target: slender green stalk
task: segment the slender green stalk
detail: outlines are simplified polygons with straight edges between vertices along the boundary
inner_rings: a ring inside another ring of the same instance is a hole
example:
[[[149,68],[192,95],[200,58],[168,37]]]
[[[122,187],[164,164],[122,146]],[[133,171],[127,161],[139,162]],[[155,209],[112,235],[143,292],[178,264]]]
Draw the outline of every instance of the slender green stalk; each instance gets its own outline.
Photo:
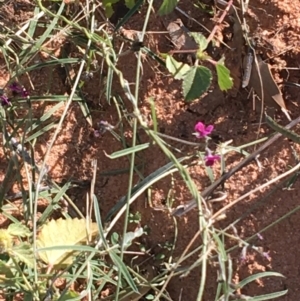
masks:
[[[123,239],[125,236],[127,231],[128,225],[129,210],[130,206],[129,200],[130,200],[133,181],[133,177],[135,165],[135,152],[133,152],[131,156],[130,165],[129,179],[127,197],[126,209],[123,230]],[[142,53],[140,49],[138,54],[136,74],[135,91],[135,96],[131,97],[133,108],[134,106],[134,111],[138,111],[139,88],[140,78],[141,61]],[[150,0],[148,4],[148,8],[142,32],[142,38],[141,36],[142,41],[143,41],[147,25],[148,24],[151,11],[153,4],[153,0]],[[133,132],[132,147],[136,147],[137,128],[137,124],[138,120],[134,118],[133,127]],[[118,284],[116,294],[116,300],[118,300],[119,296],[121,281],[121,272],[119,269],[118,278]],[[121,251],[120,258],[123,262],[125,244],[123,242],[121,247]]]

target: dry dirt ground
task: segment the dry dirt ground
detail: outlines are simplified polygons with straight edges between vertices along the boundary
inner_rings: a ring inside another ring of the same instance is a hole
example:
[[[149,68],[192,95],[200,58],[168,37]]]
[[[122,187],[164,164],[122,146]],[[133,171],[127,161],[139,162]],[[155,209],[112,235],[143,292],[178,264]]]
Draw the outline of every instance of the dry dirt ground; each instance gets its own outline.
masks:
[[[214,83],[209,92],[200,99],[189,104],[184,103],[180,87],[180,82],[176,81],[150,59],[146,57],[143,63],[143,75],[141,80],[139,106],[146,117],[150,112],[148,99],[154,98],[158,119],[159,131],[165,134],[190,141],[196,141],[192,134],[195,123],[199,121],[215,125],[214,138],[218,141],[233,140],[232,145],[240,145],[256,140],[260,115],[252,110],[252,101],[248,96],[249,90],[237,87],[227,93],[222,93]],[[92,176],[91,160],[98,159],[98,171],[95,190],[104,217],[120,198],[127,193],[128,174],[106,175],[109,171],[129,168],[129,161],[125,158],[111,161],[103,152],[110,154],[121,149],[120,143],[107,132],[99,138],[93,137],[93,132],[82,115],[78,104],[72,104],[62,130],[47,162],[52,178],[59,182],[65,178],[73,177],[77,179],[90,180]],[[272,67],[273,75],[278,83],[285,80],[300,84],[300,6],[298,0],[250,0],[249,13],[246,17],[251,35],[260,37],[261,42],[259,50],[262,56]],[[240,249],[232,253],[234,265],[234,281],[238,281],[253,273],[268,270],[276,271],[283,274],[287,278],[266,279],[248,286],[243,290],[243,294],[252,296],[286,289],[290,290],[287,295],[276,300],[298,300],[300,292],[299,285],[300,276],[299,261],[300,238],[298,229],[300,228],[300,213],[297,211],[263,233],[263,240],[251,241],[269,252],[269,258],[264,258],[250,251],[244,261],[240,260]],[[287,170],[297,160],[293,154],[293,148],[299,153],[299,147],[286,139],[281,139],[260,156],[261,168],[254,162],[243,169],[226,182],[224,189],[229,194],[225,204]],[[245,216],[235,225],[238,233],[243,238],[248,237],[264,228],[298,206],[300,202],[300,189],[298,179],[290,190],[279,189],[250,213]],[[174,224],[173,219],[168,212],[152,210],[144,199],[140,198],[131,208],[132,213],[140,211],[143,225],[149,225],[151,232],[146,241],[149,248],[174,238]],[[92,112],[94,125],[103,120],[115,125],[118,119],[114,104],[108,105],[103,96],[99,101],[100,92],[99,79],[96,77],[84,87]],[[200,268],[196,269],[184,278],[174,278],[168,286],[168,291],[173,300],[189,300],[196,300],[198,284],[200,280]],[[196,212],[191,212],[177,220],[179,233],[174,256],[179,256],[198,228]],[[223,228],[243,215],[272,188],[268,188],[259,194],[254,194],[228,211],[226,219],[219,222],[219,227]],[[167,158],[154,146],[142,153],[139,159],[145,176],[167,163]],[[24,77],[23,83],[33,95],[43,95],[49,88],[46,84],[49,75],[48,70],[41,70],[30,73],[32,84]],[[280,86],[287,106],[293,119],[299,116],[300,89],[296,87]],[[179,7],[211,30],[215,24],[214,18],[193,7],[192,1],[180,1]],[[165,203],[171,184],[171,179],[165,179],[152,188],[152,202],[155,207]],[[129,82],[134,82],[136,69],[136,58],[132,53],[118,61],[118,67]],[[165,35],[148,34],[146,40],[147,46],[157,53],[169,51],[171,47]],[[202,166],[194,166],[189,170],[200,191],[210,183]],[[175,190],[175,206],[186,202],[190,197],[182,180],[176,177]],[[145,9],[139,13],[133,16],[123,28],[130,30],[142,30]],[[36,160],[42,159],[52,135],[47,134],[38,140],[35,149]],[[55,84],[50,87],[50,94],[63,94],[68,92],[61,80],[57,70],[53,74]],[[217,280],[214,273],[209,272],[205,300],[212,300]],[[152,15],[147,30],[152,31],[161,31],[166,29],[156,16]],[[229,169],[242,160],[242,155],[232,154],[226,158],[226,168]],[[224,39],[230,44],[231,20],[226,17],[223,26]],[[180,16],[190,30],[208,34],[196,23],[189,23],[185,17]],[[232,66],[235,57],[234,53],[222,48],[219,53],[226,52],[227,67]],[[23,22],[26,18],[26,13],[21,10],[13,17],[12,22]],[[0,84],[4,85],[9,78],[8,71],[1,67]],[[287,124],[286,118],[278,109],[274,116],[282,124]],[[6,169],[5,157],[2,152],[0,162],[2,178]],[[74,194],[74,202],[81,202],[85,194]],[[264,124],[260,131],[261,136],[271,131]],[[220,165],[216,164],[214,169],[216,177],[220,175]],[[142,142],[146,141],[146,134],[139,132]],[[114,93],[122,93],[117,82]],[[131,132],[125,129],[129,144]],[[35,113],[37,117],[42,115],[40,107]],[[183,152],[187,151],[179,143],[175,143]],[[19,188],[13,186],[11,192],[16,192]],[[45,105],[41,110],[47,110],[49,105]],[[130,104],[126,102],[126,107],[130,111]],[[248,153],[254,150],[249,146]]]

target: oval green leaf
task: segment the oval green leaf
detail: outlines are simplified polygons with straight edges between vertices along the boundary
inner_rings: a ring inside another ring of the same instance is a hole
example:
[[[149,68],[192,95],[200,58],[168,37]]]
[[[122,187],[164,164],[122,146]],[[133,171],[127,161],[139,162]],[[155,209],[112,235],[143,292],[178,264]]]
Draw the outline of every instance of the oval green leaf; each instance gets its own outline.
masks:
[[[193,66],[195,67],[191,67],[189,71],[185,74],[185,76],[183,80],[183,91],[184,97],[186,101],[190,102],[198,98],[204,93],[206,92],[210,85],[212,79],[212,75],[211,71],[207,68],[203,66]]]
[[[233,86],[233,81],[231,77],[230,78],[230,73],[229,69],[225,67],[222,63],[218,62],[218,63],[216,66],[217,75],[218,79],[218,84],[222,92],[232,88]]]

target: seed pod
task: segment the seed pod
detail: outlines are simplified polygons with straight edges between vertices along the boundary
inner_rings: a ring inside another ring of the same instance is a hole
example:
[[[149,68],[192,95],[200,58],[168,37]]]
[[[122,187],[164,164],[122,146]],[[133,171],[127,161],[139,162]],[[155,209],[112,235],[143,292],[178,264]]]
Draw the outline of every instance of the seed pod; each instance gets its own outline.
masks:
[[[252,69],[253,59],[254,59],[252,50],[250,47],[247,54],[244,58],[243,63],[243,68],[244,72],[242,82],[242,88],[246,88],[248,86],[251,75]]]

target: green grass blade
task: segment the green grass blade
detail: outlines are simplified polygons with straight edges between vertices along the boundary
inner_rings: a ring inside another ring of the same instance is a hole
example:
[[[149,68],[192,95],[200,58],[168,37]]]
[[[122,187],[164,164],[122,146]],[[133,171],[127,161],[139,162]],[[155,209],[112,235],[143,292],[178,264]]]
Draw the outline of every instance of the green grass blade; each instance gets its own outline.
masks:
[[[34,17],[30,22],[27,34],[29,34],[27,35],[33,39],[34,35],[37,25],[37,21]],[[39,7],[36,6],[34,10],[34,16],[37,16],[38,15],[40,11]]]
[[[57,184],[55,188],[56,189],[58,190],[56,195],[51,201],[42,215],[38,220],[39,225],[43,225],[47,220],[50,216],[53,211],[55,210],[56,206],[60,200],[64,195],[69,188],[70,188],[71,182],[67,182],[61,189]]]
[[[106,99],[109,105],[110,105],[112,87],[113,77],[113,73],[114,75],[113,69],[109,67],[107,72],[106,85]]]
[[[239,289],[244,287],[246,285],[250,283],[259,279],[259,278],[270,277],[281,277],[285,278],[286,277],[277,272],[273,272],[265,271],[267,272],[263,272],[252,275],[241,281],[237,284],[237,285]]]
[[[274,300],[276,298],[278,298],[287,294],[288,290],[283,290],[285,291],[281,291],[268,294],[258,296],[250,297],[246,297],[242,299],[236,299],[236,301],[243,301],[247,300],[252,301],[257,301]]]
[[[107,154],[105,155],[111,159],[114,159],[125,156],[132,154],[132,153],[141,151],[148,148],[150,145],[150,143],[143,143],[145,144],[138,145],[134,147],[130,147],[120,151],[114,152],[114,153],[110,155]]]
[[[284,127],[283,127],[274,121],[270,116],[266,115],[265,114],[266,122],[271,128],[277,132],[281,133],[284,137],[286,137],[291,140],[299,144],[300,144],[300,136],[293,132],[294,131],[289,130]]]
[[[157,116],[156,114],[155,103],[153,97],[151,97],[149,101],[150,102],[151,110],[151,114],[153,125],[154,132],[157,132],[158,130]]]
[[[95,216],[97,224],[99,230],[99,234],[100,236],[101,242],[97,243],[100,245],[103,244],[106,250],[108,247],[106,239],[106,235],[105,232],[103,228],[102,221],[100,213],[100,209],[97,198],[94,194],[93,196],[93,200]]]
[[[81,101],[78,102],[78,103],[80,107],[84,117],[92,128],[92,116],[88,105],[84,97],[83,98],[82,96]]]
[[[124,263],[116,253],[112,250],[110,250],[109,253],[110,258],[111,258],[115,265],[121,272],[126,281],[133,291],[137,293],[139,292],[137,287],[132,278],[129,272]]]
[[[144,0],[138,0],[135,4],[127,13],[117,24],[115,30],[116,31],[118,31],[130,18],[133,15],[138,11],[139,7],[143,4]]]
[[[62,64],[76,64],[80,62],[81,62],[82,59],[78,58],[69,58],[67,59],[63,59],[53,60],[41,63],[36,64],[25,68],[23,69],[19,69],[19,71],[17,72],[13,71],[11,74],[11,78],[16,78],[14,77],[19,76],[22,74],[35,70],[47,67],[49,67]]]
[[[65,3],[66,2],[62,1],[58,11],[57,10],[56,16],[52,19],[51,23],[47,26],[47,28],[43,34],[35,43],[32,47],[28,47],[26,50],[28,49],[28,52],[24,54],[24,56],[22,60],[20,61],[20,65],[22,66],[27,63],[34,54],[39,51],[43,43],[48,39],[56,25],[60,15],[62,14],[65,4]]]

